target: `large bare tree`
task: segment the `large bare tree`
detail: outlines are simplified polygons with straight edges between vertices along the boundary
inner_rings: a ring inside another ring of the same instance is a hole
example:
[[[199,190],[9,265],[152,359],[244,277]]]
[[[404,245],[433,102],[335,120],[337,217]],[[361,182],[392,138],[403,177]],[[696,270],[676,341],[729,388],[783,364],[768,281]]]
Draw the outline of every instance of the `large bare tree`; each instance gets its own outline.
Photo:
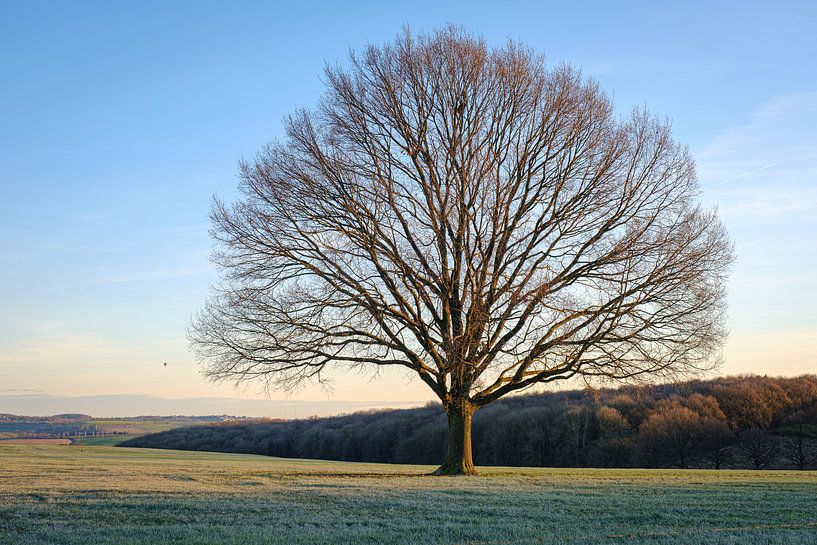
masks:
[[[268,146],[241,167],[241,198],[232,206],[216,200],[211,217],[222,281],[192,325],[190,337],[207,375],[216,380],[264,380],[273,388],[290,389],[304,381],[318,380],[329,366],[398,366],[412,370],[440,398],[449,422],[448,449],[438,474],[473,474],[470,432],[473,412],[505,395],[535,385],[580,376],[619,379],[694,372],[712,367],[724,336],[725,276],[732,258],[731,243],[715,212],[702,209],[694,164],[686,149],[673,141],[669,126],[639,111],[621,120],[599,86],[568,66],[548,67],[541,56],[515,43],[492,50],[481,39],[452,27],[427,36],[403,32],[392,44],[352,55],[348,66],[326,68],[326,93],[316,110],[299,110],[286,120],[286,140]]]

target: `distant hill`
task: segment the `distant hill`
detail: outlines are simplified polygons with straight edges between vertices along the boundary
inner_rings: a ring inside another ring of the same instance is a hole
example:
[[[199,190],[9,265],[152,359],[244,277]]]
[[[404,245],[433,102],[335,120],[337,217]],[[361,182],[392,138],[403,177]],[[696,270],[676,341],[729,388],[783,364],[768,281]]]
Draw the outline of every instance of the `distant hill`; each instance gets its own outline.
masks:
[[[146,395],[120,394],[84,396],[57,396],[40,393],[12,393],[0,391],[0,413],[5,413],[42,416],[60,413],[80,413],[97,417],[135,417],[144,415],[148,412],[154,415],[217,415],[224,414],[263,418],[294,418],[312,415],[324,416],[370,409],[377,407],[408,408],[422,404],[424,400],[396,402],[387,402],[375,400],[359,401],[328,400],[318,401],[223,398],[219,397],[195,398],[164,398]]]
[[[164,431],[179,427],[187,427],[229,421],[239,421],[241,417],[223,416],[200,416],[196,417],[176,416],[149,416],[118,418],[94,418],[88,415],[71,413],[48,416],[25,416],[6,414],[0,415],[0,440],[17,439],[58,439],[67,438],[73,440],[86,442],[88,437],[133,436]]]
[[[782,467],[811,468],[817,465],[817,377],[809,375],[793,378],[744,376],[652,386],[626,386],[614,389],[591,389],[510,397],[478,411],[474,418],[473,441],[476,465],[602,467]],[[438,404],[422,408],[358,413],[344,416],[270,423],[229,423],[177,429],[128,440],[122,446],[264,454],[272,456],[374,462],[436,464],[442,459],[446,438],[446,418]]]
[[[71,413],[66,414],[58,414],[51,417],[52,419],[71,420],[78,420],[80,421],[85,420],[89,420],[92,418],[90,415]]]

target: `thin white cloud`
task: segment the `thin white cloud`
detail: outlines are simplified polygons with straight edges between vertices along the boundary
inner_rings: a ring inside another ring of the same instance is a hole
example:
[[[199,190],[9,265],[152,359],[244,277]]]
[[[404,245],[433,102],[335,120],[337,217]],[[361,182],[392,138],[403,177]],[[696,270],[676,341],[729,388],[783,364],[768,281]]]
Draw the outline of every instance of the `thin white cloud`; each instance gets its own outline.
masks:
[[[801,92],[775,97],[747,118],[745,122],[722,132],[695,155],[705,198],[716,205],[736,245],[737,261],[733,268],[729,290],[731,338],[725,356],[725,372],[805,373],[812,372],[817,362],[813,347],[817,338],[817,318],[812,310],[817,298],[817,285],[814,281],[814,271],[817,267],[817,122],[817,92]]]
[[[719,208],[725,217],[739,221],[753,221],[757,223],[764,218],[777,216],[778,226],[785,227],[800,219],[810,222],[813,214],[817,211],[817,185],[792,185],[782,184],[776,187],[770,187],[766,185],[747,185],[733,188],[729,192],[718,195]]]
[[[743,178],[772,167],[778,163],[774,162],[768,164],[729,178],[713,184],[708,187],[717,187],[737,180]]]
[[[737,222],[755,222],[764,216],[788,215],[787,224],[799,219],[814,220],[817,209],[817,103],[817,91],[783,95],[777,97],[751,115],[747,122],[727,130],[713,139],[707,146],[695,154],[700,178],[707,197],[718,204],[720,210]]]
[[[721,133],[695,154],[702,186],[708,190],[729,184],[721,190],[727,191],[732,188],[731,182],[742,179],[741,185],[748,184],[762,186],[771,191],[784,187],[802,187],[817,182],[817,92],[804,92],[778,96],[752,114],[746,122]]]
[[[23,365],[36,364],[52,360],[56,357],[66,360],[71,360],[75,358],[92,356],[110,350],[111,344],[97,337],[86,335],[72,335],[65,334],[53,336],[32,338],[5,344],[0,344],[0,366]]]
[[[0,394],[28,395],[29,394],[41,394],[46,392],[38,389],[0,389]]]

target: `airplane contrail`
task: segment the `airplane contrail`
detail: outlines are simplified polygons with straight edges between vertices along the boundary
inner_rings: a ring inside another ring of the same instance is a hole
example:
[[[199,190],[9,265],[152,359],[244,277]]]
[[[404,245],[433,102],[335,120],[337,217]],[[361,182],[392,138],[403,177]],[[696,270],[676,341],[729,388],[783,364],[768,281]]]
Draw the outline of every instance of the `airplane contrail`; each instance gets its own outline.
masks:
[[[726,179],[712,185],[708,187],[716,187],[736,180],[766,169],[776,165],[777,161],[772,163],[768,164],[744,173]]]

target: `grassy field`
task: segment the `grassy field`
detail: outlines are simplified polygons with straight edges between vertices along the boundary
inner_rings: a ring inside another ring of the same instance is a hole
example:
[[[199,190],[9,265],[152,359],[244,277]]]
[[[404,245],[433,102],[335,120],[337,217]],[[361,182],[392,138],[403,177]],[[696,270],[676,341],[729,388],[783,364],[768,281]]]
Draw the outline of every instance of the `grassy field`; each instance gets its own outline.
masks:
[[[84,437],[74,438],[74,444],[84,446],[113,446],[132,438],[131,436],[118,435],[120,436]]]
[[[276,459],[257,456],[118,448],[98,446],[4,445],[0,447],[0,543],[7,544],[311,544],[678,544],[817,544],[817,473],[794,472],[597,470],[484,468],[481,478],[443,478],[426,476],[428,467]]]
[[[211,422],[193,418],[183,417],[154,417],[147,416],[131,419],[101,418],[94,418],[92,422],[98,429],[108,432],[125,432],[133,435],[137,435],[149,433],[155,433],[183,426],[190,426],[206,424]]]
[[[4,439],[6,438],[0,440],[0,446],[5,445],[11,445],[15,444],[20,445],[71,445],[71,440],[63,438],[14,438]]]

